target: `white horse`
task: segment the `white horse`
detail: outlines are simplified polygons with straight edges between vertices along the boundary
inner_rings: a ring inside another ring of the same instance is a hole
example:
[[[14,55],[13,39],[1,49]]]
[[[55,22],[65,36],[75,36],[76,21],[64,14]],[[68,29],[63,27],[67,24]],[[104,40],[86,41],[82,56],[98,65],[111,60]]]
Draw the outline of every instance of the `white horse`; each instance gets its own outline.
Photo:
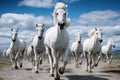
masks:
[[[43,37],[44,31],[44,24],[36,24],[36,29],[37,33],[34,37],[32,43],[34,54],[34,66],[33,64],[34,68],[34,70],[37,74],[38,72],[39,61],[40,62],[41,62],[43,53],[45,52],[44,39],[44,35]]]
[[[83,50],[83,46],[81,42],[81,40],[82,34],[78,33],[76,35],[76,41],[72,43],[71,47],[71,51],[75,59],[76,63],[76,67],[78,67],[78,61],[80,57],[80,65],[82,62]]]
[[[24,55],[26,52],[26,46],[25,41],[24,41],[20,39],[18,39],[18,32],[17,34],[18,30],[19,29],[14,28],[12,30],[11,28],[12,41],[10,45],[11,55],[10,53],[12,61],[16,62],[15,63],[15,69],[18,69],[17,62],[19,63],[20,68],[22,68],[22,63]]]
[[[102,38],[102,34],[101,29],[97,28],[93,28],[95,29],[91,29],[89,33],[87,34],[91,37],[87,39],[83,42],[83,52],[86,58],[87,66],[86,71],[88,71],[88,66],[89,68],[89,72],[92,72],[92,68],[98,65],[99,60],[100,62],[101,54],[101,42],[103,41]],[[99,56],[97,60],[96,61],[97,55],[98,53]],[[94,62],[93,66],[92,63],[92,62]]]
[[[55,80],[60,80],[60,76],[58,72],[59,62],[60,58],[64,53],[65,55],[64,62],[64,66],[59,69],[59,71],[62,75],[64,73],[65,67],[68,62],[66,57],[68,57],[68,55],[67,55],[69,51],[68,47],[69,48],[68,44],[69,46],[69,35],[67,31],[66,30],[66,29],[69,25],[70,24],[70,20],[69,20],[65,17],[67,17],[66,7],[67,8],[65,4],[61,2],[58,2],[55,7],[55,9],[53,13],[54,21],[54,26],[50,28],[46,31],[45,41],[44,41],[46,49],[46,53],[48,54],[50,66],[50,75],[55,77]]]
[[[27,49],[27,55],[26,55],[28,60],[33,63],[34,59],[34,52],[32,44],[31,44],[30,44]],[[32,43],[33,39],[32,37],[30,41]]]
[[[113,40],[111,39],[109,39],[107,43],[107,45],[103,46],[102,47],[102,54],[106,56],[105,62],[106,60],[109,64],[112,60],[114,52],[113,49],[115,46],[115,44]]]

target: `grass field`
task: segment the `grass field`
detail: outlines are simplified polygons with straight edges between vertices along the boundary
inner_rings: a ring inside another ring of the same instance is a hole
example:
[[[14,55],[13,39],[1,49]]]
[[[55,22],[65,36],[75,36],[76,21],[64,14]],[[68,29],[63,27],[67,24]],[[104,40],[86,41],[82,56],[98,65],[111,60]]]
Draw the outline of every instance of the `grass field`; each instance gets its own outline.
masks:
[[[6,67],[12,65],[12,64],[9,60],[5,59],[0,59],[0,69],[4,67]]]

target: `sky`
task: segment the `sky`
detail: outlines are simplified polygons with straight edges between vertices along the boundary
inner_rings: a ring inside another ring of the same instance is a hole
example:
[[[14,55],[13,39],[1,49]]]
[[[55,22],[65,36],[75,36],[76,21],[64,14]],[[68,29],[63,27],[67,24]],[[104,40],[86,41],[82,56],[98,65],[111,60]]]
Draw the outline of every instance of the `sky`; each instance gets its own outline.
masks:
[[[70,18],[71,22],[70,25],[67,30],[69,32],[70,38],[70,44],[75,41],[75,34],[78,32],[82,34],[82,42],[87,38],[88,38],[87,32],[91,29],[97,27],[102,29],[103,35],[103,41],[102,45],[104,45],[106,44],[108,39],[110,38],[114,39],[116,45],[115,50],[120,50],[120,0],[0,0],[0,43],[0,48],[2,49],[6,49],[9,47],[11,40],[11,34],[10,32],[11,28],[19,28],[18,37],[26,41],[27,45],[31,44],[30,43],[30,39],[35,35],[35,24],[38,23],[44,23],[46,28],[46,31],[49,27],[53,26],[53,18],[52,14],[54,9],[55,4],[58,2],[63,2],[67,5],[69,6],[67,8],[68,16],[66,17]]]

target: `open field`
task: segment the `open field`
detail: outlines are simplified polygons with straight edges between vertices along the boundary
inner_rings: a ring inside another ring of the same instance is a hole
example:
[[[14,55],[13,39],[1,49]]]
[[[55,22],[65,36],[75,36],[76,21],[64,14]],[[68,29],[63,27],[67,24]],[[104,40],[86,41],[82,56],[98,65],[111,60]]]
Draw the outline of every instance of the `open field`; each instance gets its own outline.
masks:
[[[100,63],[97,67],[93,69],[93,73],[91,73],[85,72],[85,62],[83,62],[83,64],[78,67],[80,68],[75,68],[74,63],[74,61],[71,61],[67,66],[64,74],[62,75],[61,76],[61,80],[119,80],[120,78],[120,60],[115,60],[110,64],[109,64],[101,62]],[[49,77],[49,65],[47,61],[44,61],[42,65],[39,68],[39,73],[37,74],[32,72],[32,66],[28,61],[24,61],[23,67],[22,69],[14,70],[12,68],[11,63],[9,63],[5,61],[6,65],[7,64],[6,68],[5,66],[2,66],[2,68],[0,68],[0,80],[54,80],[54,78],[53,77]],[[3,61],[4,62],[0,62],[0,66],[1,65],[5,62]],[[62,64],[60,61],[60,65]]]

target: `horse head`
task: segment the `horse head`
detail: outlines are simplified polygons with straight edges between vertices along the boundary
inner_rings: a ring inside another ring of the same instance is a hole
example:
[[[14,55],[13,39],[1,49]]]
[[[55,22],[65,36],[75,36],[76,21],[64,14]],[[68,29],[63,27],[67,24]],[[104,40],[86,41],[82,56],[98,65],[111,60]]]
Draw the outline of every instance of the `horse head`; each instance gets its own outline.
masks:
[[[38,37],[38,39],[42,39],[44,31],[44,24],[36,24],[36,29]]]
[[[53,13],[54,20],[54,24],[57,24],[59,26],[60,30],[63,30],[66,26],[70,26],[67,24],[70,24],[70,20],[68,19],[67,18],[67,12],[66,11],[67,5],[63,4],[65,3],[60,2],[56,4],[55,9]]]
[[[14,29],[11,29],[12,41],[15,42],[17,38],[17,34],[18,30],[17,28],[12,28]]]

